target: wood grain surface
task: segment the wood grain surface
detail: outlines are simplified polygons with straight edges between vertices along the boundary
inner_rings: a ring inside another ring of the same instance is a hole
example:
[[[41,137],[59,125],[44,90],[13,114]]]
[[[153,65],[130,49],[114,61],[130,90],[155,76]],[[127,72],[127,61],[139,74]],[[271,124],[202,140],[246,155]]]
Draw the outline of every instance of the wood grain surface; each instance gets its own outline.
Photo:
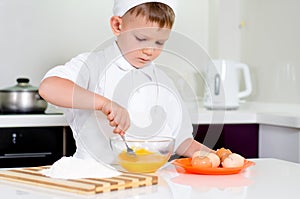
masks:
[[[0,171],[0,179],[18,183],[48,188],[75,193],[82,194],[94,194],[114,191],[134,188],[138,187],[154,185],[158,183],[158,175],[152,174],[128,173],[124,172],[119,176],[108,178],[87,178],[67,180],[63,179],[57,179],[48,177],[43,175],[40,171],[43,169],[50,168],[47,166],[42,167],[32,167],[28,168],[16,169],[4,170]]]

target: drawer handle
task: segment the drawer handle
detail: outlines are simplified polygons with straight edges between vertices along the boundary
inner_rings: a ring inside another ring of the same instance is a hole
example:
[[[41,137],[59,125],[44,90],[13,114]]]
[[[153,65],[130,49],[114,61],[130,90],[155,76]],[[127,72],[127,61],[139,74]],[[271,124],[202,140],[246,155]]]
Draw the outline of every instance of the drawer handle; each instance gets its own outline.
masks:
[[[43,152],[41,153],[19,153],[9,154],[5,154],[2,156],[0,156],[0,159],[18,158],[22,158],[37,157],[47,157],[45,156],[53,154],[50,152]]]

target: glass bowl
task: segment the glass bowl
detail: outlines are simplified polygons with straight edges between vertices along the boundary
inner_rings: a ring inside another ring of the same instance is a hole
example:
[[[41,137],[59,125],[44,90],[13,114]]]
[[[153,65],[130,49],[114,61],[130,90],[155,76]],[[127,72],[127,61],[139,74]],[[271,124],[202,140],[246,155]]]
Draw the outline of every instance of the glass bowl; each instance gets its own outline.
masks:
[[[117,161],[120,166],[124,169],[129,172],[138,173],[151,173],[156,171],[160,168],[169,160],[171,155],[173,154],[175,142],[173,138],[169,137],[165,137],[159,136],[147,138],[141,138],[126,136],[126,141],[129,147],[133,149],[136,155],[137,156],[133,156],[127,153],[126,143],[122,140],[121,136],[115,136],[110,138],[110,145]]]

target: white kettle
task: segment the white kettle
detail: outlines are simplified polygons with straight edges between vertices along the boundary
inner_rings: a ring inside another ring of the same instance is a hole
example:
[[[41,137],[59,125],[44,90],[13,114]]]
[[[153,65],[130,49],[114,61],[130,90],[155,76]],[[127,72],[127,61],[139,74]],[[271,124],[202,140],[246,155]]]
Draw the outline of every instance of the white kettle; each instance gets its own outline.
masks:
[[[237,109],[239,106],[240,99],[246,97],[250,95],[252,91],[251,77],[250,76],[249,68],[246,64],[240,63],[234,61],[226,60],[214,60],[210,63],[209,63],[206,69],[205,78],[206,81],[204,97],[204,106],[208,109]],[[244,80],[245,90],[240,91],[240,74],[243,74]]]

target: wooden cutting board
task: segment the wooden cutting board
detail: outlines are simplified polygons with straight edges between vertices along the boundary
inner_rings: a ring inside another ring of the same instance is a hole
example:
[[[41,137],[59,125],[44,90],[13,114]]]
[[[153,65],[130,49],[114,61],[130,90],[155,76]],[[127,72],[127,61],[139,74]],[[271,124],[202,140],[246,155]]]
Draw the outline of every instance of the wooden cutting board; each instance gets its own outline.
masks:
[[[82,194],[95,194],[99,193],[108,192],[133,188],[138,187],[154,185],[158,183],[158,176],[154,174],[147,174],[127,173],[123,172],[120,176],[109,178],[88,178],[71,180],[57,179],[51,178],[43,175],[39,172],[43,169],[49,168],[47,165],[42,167],[34,167],[18,169],[4,170],[0,171],[0,179],[30,185],[37,186],[70,192]]]

